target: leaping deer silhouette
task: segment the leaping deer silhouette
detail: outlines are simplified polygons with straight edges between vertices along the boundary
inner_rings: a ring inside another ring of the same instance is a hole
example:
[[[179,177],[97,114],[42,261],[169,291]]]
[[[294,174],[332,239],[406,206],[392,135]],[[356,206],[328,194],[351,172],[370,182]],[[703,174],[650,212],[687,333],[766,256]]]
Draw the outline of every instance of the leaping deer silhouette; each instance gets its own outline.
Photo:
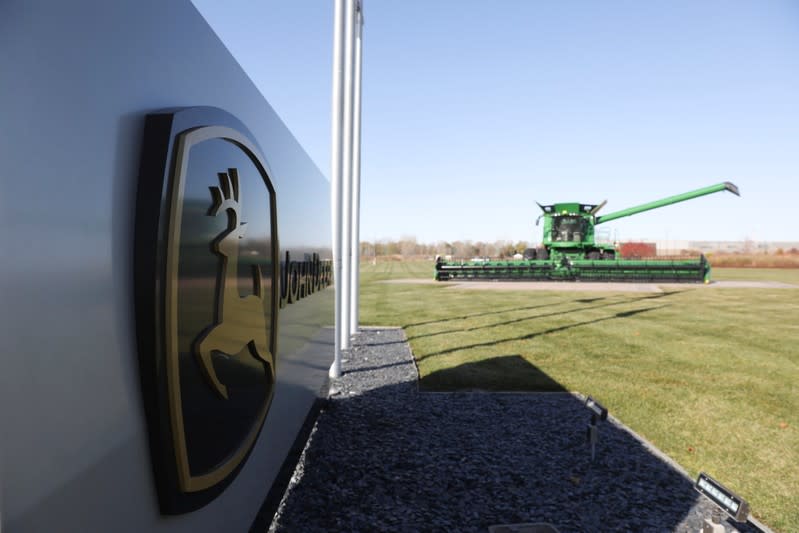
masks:
[[[212,244],[213,251],[222,258],[221,270],[217,278],[215,321],[194,342],[193,351],[210,386],[224,399],[228,398],[228,389],[219,379],[213,365],[212,354],[217,351],[234,357],[246,346],[252,355],[267,364],[270,376],[274,381],[274,355],[270,352],[262,291],[263,279],[260,267],[252,264],[253,294],[243,297],[239,296],[237,275],[238,271],[239,240],[244,237],[246,225],[241,219],[240,189],[237,169],[229,168],[227,173],[218,173],[220,186],[209,187],[214,202],[208,212],[208,216],[216,216],[226,212],[228,219],[227,229],[218,235]]]

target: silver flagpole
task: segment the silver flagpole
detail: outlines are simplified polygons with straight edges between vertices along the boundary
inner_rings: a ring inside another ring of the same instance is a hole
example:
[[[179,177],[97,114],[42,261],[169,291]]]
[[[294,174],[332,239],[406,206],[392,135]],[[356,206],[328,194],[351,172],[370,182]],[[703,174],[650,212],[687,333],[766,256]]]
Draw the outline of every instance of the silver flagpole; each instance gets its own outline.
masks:
[[[342,305],[343,295],[341,290],[342,272],[342,175],[343,122],[344,46],[344,0],[335,0],[334,7],[333,66],[332,97],[331,165],[331,198],[332,240],[334,268],[335,293],[334,360],[329,370],[329,377],[334,378],[341,377],[341,351]]]
[[[345,7],[344,54],[343,139],[342,161],[343,191],[343,213],[342,252],[343,268],[341,288],[343,300],[342,311],[341,350],[349,350],[351,345],[349,322],[350,318],[351,296],[350,287],[352,263],[352,178],[353,106],[353,82],[355,7],[355,0],[346,0]]]
[[[353,255],[350,288],[351,295],[349,328],[350,335],[355,335],[359,327],[359,297],[360,251],[359,229],[360,219],[360,170],[361,148],[361,100],[362,62],[363,14],[363,0],[358,0],[357,5],[357,15],[354,65],[353,114],[352,191],[352,251]]]

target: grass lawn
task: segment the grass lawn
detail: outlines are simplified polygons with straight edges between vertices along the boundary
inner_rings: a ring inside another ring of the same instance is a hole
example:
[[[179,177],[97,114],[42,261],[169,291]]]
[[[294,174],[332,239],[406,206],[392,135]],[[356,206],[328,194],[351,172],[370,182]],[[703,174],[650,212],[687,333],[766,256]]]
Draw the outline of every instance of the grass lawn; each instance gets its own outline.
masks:
[[[363,263],[361,277],[361,324],[404,327],[420,371],[422,387],[432,390],[482,389],[487,390],[571,390],[593,395],[623,422],[655,444],[695,476],[702,469],[749,499],[754,515],[778,531],[799,531],[799,289],[712,288],[690,285],[660,293],[460,290],[446,284],[384,283],[388,279],[405,278],[432,279],[433,262]],[[773,280],[799,285],[799,270],[773,269],[713,269],[716,280]]]

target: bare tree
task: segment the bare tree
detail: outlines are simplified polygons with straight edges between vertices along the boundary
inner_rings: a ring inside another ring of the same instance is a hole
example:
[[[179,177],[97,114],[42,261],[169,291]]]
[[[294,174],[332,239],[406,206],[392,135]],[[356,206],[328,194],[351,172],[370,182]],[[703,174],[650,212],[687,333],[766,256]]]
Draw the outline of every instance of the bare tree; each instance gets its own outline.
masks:
[[[403,236],[399,243],[400,254],[405,258],[412,257],[417,255],[417,241],[415,236]]]

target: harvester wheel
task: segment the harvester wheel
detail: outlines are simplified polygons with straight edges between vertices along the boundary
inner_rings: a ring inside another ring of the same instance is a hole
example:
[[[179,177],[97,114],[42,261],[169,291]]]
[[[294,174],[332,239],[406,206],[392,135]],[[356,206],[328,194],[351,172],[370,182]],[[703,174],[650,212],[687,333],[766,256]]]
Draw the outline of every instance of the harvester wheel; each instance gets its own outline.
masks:
[[[525,260],[531,260],[536,259],[536,250],[531,248],[528,248],[524,250],[523,257]]]
[[[545,248],[539,248],[535,251],[537,260],[545,260],[549,259],[549,253],[547,249]]]
[[[600,258],[600,254],[598,251],[594,250],[587,253],[587,259],[592,260],[599,260]]]
[[[613,251],[606,251],[603,258],[607,260],[614,260],[615,258],[615,252]]]

